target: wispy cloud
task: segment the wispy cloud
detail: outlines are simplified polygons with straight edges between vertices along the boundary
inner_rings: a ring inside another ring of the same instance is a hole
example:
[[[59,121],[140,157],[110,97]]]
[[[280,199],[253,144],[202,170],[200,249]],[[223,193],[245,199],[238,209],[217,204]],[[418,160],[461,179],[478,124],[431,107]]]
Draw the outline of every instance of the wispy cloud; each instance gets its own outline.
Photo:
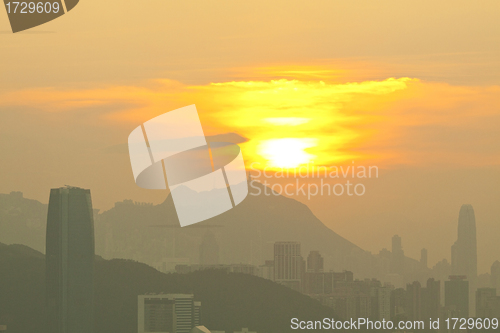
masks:
[[[500,86],[469,87],[427,82],[409,78],[388,78],[383,80],[340,83],[335,79],[337,71],[330,69],[305,68],[278,69],[275,73],[268,68],[257,70],[261,79],[212,83],[205,85],[187,85],[171,80],[155,80],[144,86],[107,86],[91,89],[65,89],[49,88],[7,92],[0,96],[0,105],[28,106],[46,112],[70,112],[76,110],[92,110],[92,116],[85,121],[103,123],[107,126],[131,126],[173,109],[190,104],[196,104],[207,135],[234,132],[249,139],[242,144],[247,160],[280,166],[279,159],[273,160],[272,155],[281,156],[281,161],[294,161],[290,167],[313,161],[317,165],[346,163],[354,159],[389,166],[402,164],[421,165],[488,165],[499,164],[500,138],[494,125],[500,120]],[[267,75],[276,77],[284,73],[299,75],[300,79],[262,79]],[[273,147],[279,150],[273,153]]]

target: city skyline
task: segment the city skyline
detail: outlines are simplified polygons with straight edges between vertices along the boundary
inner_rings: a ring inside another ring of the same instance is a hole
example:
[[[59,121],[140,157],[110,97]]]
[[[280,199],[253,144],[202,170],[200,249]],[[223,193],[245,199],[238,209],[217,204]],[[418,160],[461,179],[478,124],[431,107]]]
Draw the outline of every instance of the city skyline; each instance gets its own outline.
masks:
[[[47,204],[46,189],[69,183],[94,190],[94,207],[106,211],[122,199],[159,204],[165,200],[165,193],[138,189],[132,176],[126,144],[129,133],[142,122],[174,109],[196,103],[206,136],[229,134],[241,147],[249,170],[252,162],[290,166],[309,162],[319,166],[376,165],[379,169],[379,178],[363,181],[367,193],[361,197],[295,196],[333,231],[374,253],[388,244],[387,234],[399,234],[405,241],[405,254],[418,259],[421,248],[427,248],[429,266],[449,255],[449,244],[457,239],[450,231],[456,220],[456,208],[471,203],[476,211],[478,238],[485,240],[478,246],[480,272],[487,271],[500,247],[494,236],[500,233],[500,209],[495,200],[500,196],[498,86],[500,43],[496,43],[500,30],[495,14],[499,8],[496,0],[481,1],[481,5],[447,0],[437,5],[429,0],[406,4],[393,0],[383,3],[320,0],[315,6],[295,0],[270,2],[258,0],[251,3],[154,3],[154,14],[137,4],[130,4],[111,22],[99,13],[121,5],[118,0],[110,0],[100,7],[92,1],[37,29],[18,34],[3,34],[0,49],[5,56],[0,69],[0,129],[5,139],[0,142],[4,161],[0,193],[23,192],[25,196]],[[7,15],[0,22],[1,31],[10,31]],[[88,17],[96,18],[93,26],[88,28]],[[34,158],[37,162],[36,172],[31,168]],[[186,21],[195,23],[185,30]],[[133,16],[134,24],[125,24]],[[279,178],[271,182],[285,184]]]
[[[202,255],[205,249],[211,258],[217,258],[219,250],[215,235],[210,228],[218,225],[199,225],[204,232],[200,247],[200,265],[188,269],[180,267],[180,274],[206,269],[220,269],[235,273],[244,273],[263,277],[308,295],[334,310],[337,318],[345,319],[366,317],[372,320],[394,320],[404,318],[423,323],[427,327],[426,319],[475,316],[476,311],[490,319],[500,312],[500,300],[493,286],[500,275],[496,261],[491,268],[491,281],[486,288],[483,280],[478,291],[476,277],[468,272],[475,272],[475,223],[473,206],[463,205],[460,210],[458,222],[459,238],[452,247],[453,261],[448,274],[463,274],[452,275],[436,280],[428,275],[432,272],[422,263],[426,260],[415,261],[418,265],[410,269],[408,260],[401,260],[404,255],[401,236],[393,235],[391,257],[387,264],[388,277],[397,274],[406,279],[402,286],[395,285],[383,278],[379,280],[375,278],[354,279],[355,273],[347,271],[339,272],[324,269],[324,261],[321,251],[311,250],[307,256],[302,254],[300,241],[279,241],[274,243],[273,274],[266,276],[269,265],[267,261],[257,269],[251,265],[219,265],[216,259],[204,263]],[[80,237],[92,224],[92,209],[89,190],[68,186],[52,190],[47,221],[47,247],[52,250],[47,252],[47,286],[56,281],[54,277],[59,275],[60,269],[54,269],[56,255],[62,258],[61,267],[69,271],[67,282],[60,283],[64,295],[64,284],[74,285],[75,267],[81,270],[78,280],[94,271],[82,263],[82,255],[77,255],[77,260],[71,259],[64,265],[64,251],[55,251],[55,244],[65,244],[63,235],[59,241],[55,232],[57,228],[64,231],[64,225],[69,226],[68,235],[75,235],[75,229],[80,238],[72,246],[77,252],[68,250],[68,254],[80,252],[90,244],[93,251],[93,227],[90,238]],[[147,296],[139,296],[139,320],[139,328],[144,327],[146,332],[171,324],[177,318],[185,323],[178,327],[185,327],[185,332],[200,324],[200,319],[193,320],[180,316],[182,309],[175,306],[168,310],[172,297],[192,299],[192,295],[167,295],[168,302],[163,305],[158,303],[163,296]],[[86,312],[79,298],[80,316],[68,316],[68,325]],[[70,313],[74,310],[63,297],[60,301]],[[408,282],[417,277],[421,281],[426,279],[426,288],[418,281]],[[152,301],[146,305],[144,299],[158,298],[158,302]],[[169,312],[180,310],[179,314],[165,317]],[[90,283],[86,290],[87,296],[92,295]],[[88,221],[82,221],[86,211]],[[80,289],[85,284],[75,283]],[[403,270],[394,270],[399,264]],[[75,296],[75,286],[70,294]],[[177,228],[165,228],[170,232]],[[419,270],[427,275],[420,276]],[[437,271],[431,275],[438,277]],[[444,297],[440,291],[444,287]],[[421,257],[425,258],[424,248]],[[67,315],[59,314],[61,319]],[[460,245],[466,249],[457,249]]]
[[[278,333],[323,329],[416,333],[422,327],[450,333],[457,329],[446,327],[454,317],[480,326],[483,317],[495,317],[494,330],[500,329],[500,95],[500,0],[383,1],[361,0],[144,1],[50,0],[23,2],[6,1],[0,13],[0,282],[0,331],[8,333],[131,333]],[[364,320],[367,328],[341,327],[356,318]],[[406,323],[410,326],[386,327],[384,323]],[[45,23],[31,27],[25,22]]]
[[[401,240],[400,238],[399,243],[401,253],[400,257],[404,257],[406,256],[420,261],[424,258],[422,256],[424,252],[428,255],[428,250],[424,248],[419,248],[421,249],[415,248],[409,250],[414,253],[418,251],[420,254],[417,258],[417,256],[412,257],[406,255],[403,249],[404,248],[408,249],[408,246],[401,246]],[[480,274],[489,273],[491,266],[492,262],[486,262],[485,266],[482,270],[478,272],[476,267],[476,272],[475,276],[478,276]],[[462,205],[460,211],[458,215],[458,220],[462,222],[457,225],[463,225],[463,219],[462,213],[465,206],[471,206],[469,205]],[[430,268],[436,265],[439,265],[442,261],[443,257],[439,258],[438,257],[434,263],[431,262],[426,265]],[[388,247],[387,241],[386,244],[381,246],[382,247],[371,253],[376,254]],[[444,257],[449,263],[453,263],[452,257],[449,255]],[[401,268],[403,266],[399,263],[393,263],[392,266]],[[484,260],[481,256],[477,256],[479,261]],[[391,236],[386,234],[386,239],[389,240]],[[170,246],[172,246],[175,248],[175,240]],[[402,238],[398,235],[394,235],[393,240],[394,242],[394,237]],[[133,203],[129,200],[125,200],[124,203],[128,202]],[[140,203],[147,206],[152,205],[150,204]],[[481,239],[479,239],[479,246],[481,246]],[[475,215],[473,210],[471,207],[472,211],[472,215]],[[466,233],[466,231],[462,231],[462,235]],[[218,224],[213,227],[220,227]],[[22,195],[20,192],[12,192],[14,193],[18,193]],[[448,245],[448,249],[450,248],[449,247],[454,244]],[[495,262],[498,259],[493,258]],[[406,245],[406,238],[404,241]],[[181,257],[178,259],[182,261]],[[118,202],[117,205],[122,203]],[[449,253],[453,252],[448,250]],[[95,213],[97,214],[98,209]],[[15,194],[10,194],[13,195]]]
[[[475,309],[474,297],[478,283],[476,241],[474,209],[471,205],[461,205],[458,221],[458,239],[451,247],[452,257],[448,273],[439,273],[439,264],[429,268],[426,263],[427,250],[422,248],[419,266],[409,262],[403,251],[402,240],[397,234],[392,237],[392,248],[390,252],[390,258],[385,273],[377,273],[373,271],[365,271],[365,276],[376,276],[386,282],[398,283],[392,275],[396,274],[401,277],[400,282],[410,281],[418,270],[426,271],[425,276],[433,276],[439,279],[448,275],[463,276],[470,282],[470,308]],[[301,247],[300,240],[293,241],[279,242],[274,243],[274,254],[273,261],[275,266],[273,272],[273,280],[280,281],[291,281],[292,285],[301,279],[300,274],[314,265],[314,271],[319,272],[325,269],[324,260],[319,251],[312,249],[307,258],[301,256]],[[203,225],[198,226],[205,230],[199,246],[199,266],[216,266],[220,264],[232,264],[226,260],[220,261],[220,250],[217,238],[211,230],[215,230],[224,225]],[[175,271],[175,265],[196,264],[196,261],[192,262],[190,258],[176,258],[176,253],[172,252],[172,263],[160,264],[160,270],[167,272],[166,267],[170,267],[170,271]],[[496,285],[494,271],[496,260],[490,268],[492,285]],[[289,253],[295,253],[295,259],[284,259]],[[385,256],[383,248],[377,256],[382,260]],[[176,237],[174,232],[172,242],[175,252]],[[326,266],[331,271],[333,267],[338,270],[339,266]],[[291,289],[301,289],[297,284]],[[167,228],[168,231],[175,231],[175,228]],[[264,255],[257,260],[266,259]],[[407,276],[410,271],[411,275]],[[168,255],[164,258],[168,259]],[[263,264],[262,260],[259,264]]]

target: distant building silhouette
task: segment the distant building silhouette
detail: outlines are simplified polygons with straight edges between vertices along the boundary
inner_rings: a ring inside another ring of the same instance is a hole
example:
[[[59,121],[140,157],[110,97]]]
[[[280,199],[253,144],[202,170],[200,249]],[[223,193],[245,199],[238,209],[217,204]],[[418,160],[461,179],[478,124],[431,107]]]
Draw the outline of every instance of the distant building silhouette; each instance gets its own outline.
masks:
[[[219,265],[219,246],[216,238],[209,228],[203,237],[199,250],[200,265]]]
[[[190,258],[176,258],[166,257],[161,260],[162,261],[157,262],[152,265],[155,268],[159,271],[164,273],[168,273],[173,272],[177,270],[177,266],[190,266]]]
[[[428,322],[431,317],[434,320],[441,318],[440,285],[440,281],[436,281],[432,278],[427,280],[426,287],[422,287],[420,282],[416,281],[406,286],[406,290],[401,288],[393,290],[391,296],[391,320],[400,320],[402,319],[414,321],[423,321],[426,328],[430,328]]]
[[[229,273],[242,273],[252,275],[259,276],[260,272],[258,267],[253,265],[247,264],[232,264],[228,265],[222,264],[217,265],[177,265],[175,269],[176,273],[184,274],[196,271],[203,270],[212,269],[223,270]]]
[[[445,259],[443,259],[435,264],[432,269],[434,276],[438,279],[442,281],[446,281],[449,277],[451,274],[451,264]],[[442,293],[441,299],[441,303],[444,303],[444,293]]]
[[[274,266],[275,264],[274,272],[275,276],[274,280],[279,283],[287,286],[295,290],[300,291],[303,274],[305,271],[305,263],[301,255],[301,247],[299,242],[276,242],[274,245]]]
[[[408,320],[412,320],[413,321],[422,319],[422,315],[421,310],[422,309],[421,302],[421,284],[417,281],[407,285],[406,290],[406,301],[405,312],[407,316]]]
[[[46,241],[46,282],[48,325],[48,331],[52,333],[71,333],[75,332],[88,333],[93,332],[93,289],[94,267],[94,224],[90,190],[73,187],[51,189],[48,210]]]
[[[306,275],[318,274],[325,276],[325,292],[321,295],[310,295],[319,300],[324,304],[334,309],[335,315],[339,320],[348,320],[351,318],[372,318],[373,309],[373,304],[378,304],[374,297],[372,297],[371,290],[373,286],[377,287],[381,286],[380,282],[376,280],[367,280],[361,281],[359,280],[353,281],[353,272],[345,271],[341,273],[326,272],[324,273],[306,273]]]
[[[421,251],[421,254],[420,263],[422,267],[427,268],[428,266],[428,253],[427,249],[423,248]]]
[[[469,281],[467,281],[465,276],[450,276],[450,280],[445,282],[445,311],[448,316],[459,318],[469,318]]]
[[[500,317],[500,296],[497,296],[497,290],[494,288],[478,288],[476,292],[476,316],[479,318],[496,318]]]
[[[307,261],[307,272],[323,272],[324,262],[323,258],[320,254],[319,251],[311,251],[308,256]]]
[[[406,311],[406,293],[405,289],[401,288],[396,288],[398,289],[393,290],[391,294],[391,319],[393,319],[400,316],[405,315]]]
[[[441,282],[434,279],[430,277],[427,281],[426,288],[421,288],[421,308],[422,320],[426,320],[426,321],[430,318],[434,320],[440,318],[441,314],[441,301],[440,303],[441,295]]]
[[[149,294],[138,296],[138,333],[154,332],[157,333],[190,333],[194,327],[200,326],[201,316],[201,302],[194,301],[194,295],[190,294]]]
[[[302,292],[309,295],[326,295],[331,294],[336,292],[336,289],[349,288],[353,285],[353,273],[349,271],[345,271],[343,272],[305,272],[302,287]]]
[[[401,237],[397,235],[394,235],[392,239],[391,269],[391,273],[399,274],[403,274],[404,272],[404,258],[405,260],[404,252],[402,248],[402,244]]]
[[[266,260],[264,265],[261,265],[259,268],[259,275],[260,277],[274,281],[274,261],[272,260]]]
[[[372,312],[372,318],[376,320],[391,320],[391,294],[394,288],[387,286],[377,286],[371,288]]]
[[[469,281],[469,305],[470,309],[474,309],[475,291],[477,284],[477,250],[476,227],[475,214],[472,206],[468,204],[462,205],[459,213],[458,228],[458,235],[457,240],[453,245],[451,249],[451,258],[452,274],[457,276],[462,275],[466,276]]]
[[[491,267],[491,286],[500,292],[500,261],[495,261]]]

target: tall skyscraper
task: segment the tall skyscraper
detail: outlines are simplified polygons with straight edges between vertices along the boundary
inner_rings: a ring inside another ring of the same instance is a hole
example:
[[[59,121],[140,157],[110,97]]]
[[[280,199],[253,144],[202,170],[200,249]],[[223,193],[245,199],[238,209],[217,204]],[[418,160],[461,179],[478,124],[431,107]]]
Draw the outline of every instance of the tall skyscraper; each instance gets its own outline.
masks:
[[[399,274],[403,274],[404,272],[404,258],[405,260],[404,252],[402,248],[402,241],[400,236],[396,235],[394,235],[392,239],[392,243],[391,264],[391,273]]]
[[[51,190],[49,202],[46,239],[46,280],[48,323],[48,328],[51,333],[93,333],[93,288],[94,266],[94,224],[90,190],[68,186]]]
[[[193,328],[201,324],[201,302],[194,300],[194,295],[190,294],[148,294],[148,295],[138,295],[138,332],[141,333],[153,332],[158,333],[190,333]]]
[[[275,276],[274,280],[295,290],[300,291],[303,272],[305,271],[305,264],[301,254],[301,247],[299,242],[276,242],[274,245],[274,263],[275,267],[274,272]]]
[[[458,222],[458,235],[457,240],[453,245],[451,249],[451,256],[452,274],[456,276],[465,276],[469,281],[469,309],[475,312],[475,292],[477,284],[477,250],[476,227],[475,214],[472,206],[468,204],[461,205]]]

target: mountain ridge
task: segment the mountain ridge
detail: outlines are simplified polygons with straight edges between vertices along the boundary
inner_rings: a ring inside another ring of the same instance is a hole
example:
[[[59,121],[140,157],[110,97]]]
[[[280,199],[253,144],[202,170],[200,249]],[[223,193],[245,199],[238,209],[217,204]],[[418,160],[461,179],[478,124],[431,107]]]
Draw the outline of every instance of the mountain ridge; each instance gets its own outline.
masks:
[[[149,293],[193,293],[196,300],[202,301],[202,324],[213,330],[235,331],[245,327],[260,333],[293,332],[290,328],[290,320],[295,317],[311,320],[318,320],[335,317],[332,309],[322,305],[316,300],[273,282],[247,274],[237,273],[228,273],[222,270],[207,270],[184,274],[164,274],[145,264],[125,259],[95,260],[95,333],[137,333],[137,295]],[[9,332],[16,333],[36,332],[51,333],[44,329],[45,317],[45,262],[43,254],[35,255],[36,251],[32,249],[0,243],[0,263],[3,267],[0,271],[0,325],[7,325]]]
[[[273,260],[273,244],[278,241],[297,241],[301,243],[303,257],[306,258],[310,250],[319,250],[324,257],[326,268],[338,271],[351,270],[361,277],[373,277],[371,273],[374,259],[372,255],[328,228],[314,215],[307,205],[280,195],[265,196],[262,190],[260,195],[250,192],[245,200],[229,211],[199,223],[192,227],[185,227],[176,231],[171,228],[179,225],[171,195],[158,205],[135,205],[130,201],[118,203],[111,209],[99,215],[99,227],[108,231],[107,236],[99,239],[100,249],[106,258],[121,257],[147,262],[160,261],[164,258],[188,258],[192,264],[198,262],[198,247],[201,242],[204,228],[212,227],[220,246],[220,255],[221,263],[239,263],[262,265],[267,260]],[[138,248],[137,238],[149,239],[150,243]],[[162,254],[154,253],[153,245],[164,248]],[[254,181],[251,185],[264,190],[264,185]],[[175,242],[175,248],[169,246]],[[99,232],[102,236],[105,231]]]
[[[224,213],[190,227],[181,228],[171,228],[179,224],[171,194],[160,204],[136,204],[130,200],[115,203],[114,207],[95,215],[96,252],[107,259],[116,258],[132,259],[154,266],[163,261],[173,258],[184,258],[188,263],[195,264],[199,262],[199,245],[208,227],[212,227],[220,246],[220,263],[230,264],[239,263],[261,265],[267,260],[273,260],[273,243],[279,241],[299,241],[302,247],[302,256],[306,259],[310,250],[319,250],[325,261],[325,269],[338,271],[347,270],[353,271],[358,278],[383,278],[379,268],[379,258],[342,237],[326,226],[314,215],[308,206],[294,199],[278,195],[264,196],[262,190],[260,195],[250,192],[246,199],[234,208]],[[45,232],[47,205],[34,200],[25,199],[19,191],[0,195],[0,242],[25,244],[43,253],[45,246]],[[253,181],[251,188],[265,189],[263,184]],[[273,193],[271,189],[267,188],[267,193]],[[413,265],[416,260],[408,259]]]

